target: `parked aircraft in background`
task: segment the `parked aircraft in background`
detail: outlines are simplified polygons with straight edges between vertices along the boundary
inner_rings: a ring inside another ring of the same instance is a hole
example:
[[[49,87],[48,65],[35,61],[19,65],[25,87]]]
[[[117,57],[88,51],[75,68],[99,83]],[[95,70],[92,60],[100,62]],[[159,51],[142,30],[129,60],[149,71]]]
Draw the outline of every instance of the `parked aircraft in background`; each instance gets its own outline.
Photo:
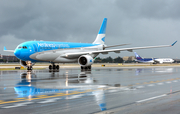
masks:
[[[104,18],[103,22],[101,26],[98,34],[94,42],[92,43],[77,43],[63,42],[43,41],[30,41],[19,44],[15,50],[7,50],[5,46],[3,51],[7,51],[14,52],[14,55],[22,61],[20,62],[22,66],[27,67],[27,70],[31,70],[33,65],[37,62],[49,62],[53,65],[49,65],[49,69],[59,69],[59,65],[55,65],[55,63],[65,63],[78,62],[81,67],[81,69],[91,69],[91,65],[92,65],[94,61],[96,56],[101,53],[102,54],[107,54],[110,52],[120,53],[120,51],[128,51],[132,52],[134,50],[139,49],[156,48],[165,47],[169,47],[173,46],[176,42],[175,42],[171,45],[150,46],[144,47],[123,48],[118,49],[114,49],[104,50],[107,48],[125,45],[127,44],[108,46],[105,45],[105,34],[106,30],[107,18]]]
[[[140,62],[149,63],[154,63],[152,64],[161,63],[161,64],[164,63],[170,63],[174,62],[174,60],[170,58],[143,58],[139,56],[135,51],[134,54],[135,52],[136,61]]]

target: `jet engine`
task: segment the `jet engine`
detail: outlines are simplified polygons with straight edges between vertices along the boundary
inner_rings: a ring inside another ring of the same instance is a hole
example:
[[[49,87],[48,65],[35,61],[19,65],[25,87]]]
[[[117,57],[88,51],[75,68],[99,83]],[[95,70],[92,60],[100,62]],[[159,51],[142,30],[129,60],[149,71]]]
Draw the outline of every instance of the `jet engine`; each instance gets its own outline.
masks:
[[[93,64],[94,60],[90,55],[83,55],[79,57],[78,60],[79,65],[83,66],[83,67],[87,66],[91,66]]]

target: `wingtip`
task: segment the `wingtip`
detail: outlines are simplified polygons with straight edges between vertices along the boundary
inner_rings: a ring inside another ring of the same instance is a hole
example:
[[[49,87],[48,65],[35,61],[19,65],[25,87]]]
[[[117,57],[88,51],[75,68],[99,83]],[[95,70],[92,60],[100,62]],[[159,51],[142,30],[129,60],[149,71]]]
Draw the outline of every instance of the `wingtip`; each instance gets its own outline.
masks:
[[[176,41],[170,46],[174,46],[175,45],[177,41]]]

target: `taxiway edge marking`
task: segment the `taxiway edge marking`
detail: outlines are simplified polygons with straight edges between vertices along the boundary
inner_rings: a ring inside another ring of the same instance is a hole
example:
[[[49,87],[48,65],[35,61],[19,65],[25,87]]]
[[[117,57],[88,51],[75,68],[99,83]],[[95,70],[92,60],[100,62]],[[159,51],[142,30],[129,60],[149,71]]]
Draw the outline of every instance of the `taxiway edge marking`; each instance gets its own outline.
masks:
[[[167,96],[167,94],[162,94],[164,95],[161,95],[149,98],[137,101],[136,102],[136,103],[140,103],[144,102],[155,99],[162,97]]]

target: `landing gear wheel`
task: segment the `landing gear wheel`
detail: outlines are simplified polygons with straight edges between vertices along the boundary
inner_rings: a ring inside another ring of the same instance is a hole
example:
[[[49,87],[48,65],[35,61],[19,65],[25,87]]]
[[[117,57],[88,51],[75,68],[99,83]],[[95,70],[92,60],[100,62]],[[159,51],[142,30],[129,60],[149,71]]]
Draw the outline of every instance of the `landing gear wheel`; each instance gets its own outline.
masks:
[[[59,72],[59,65],[55,65],[54,63],[51,65],[49,65],[49,71],[52,72],[50,71],[57,72],[55,71]]]
[[[57,69],[56,68],[55,64],[54,66],[53,64],[53,70]]]
[[[26,61],[27,67],[27,71],[30,72],[31,72],[33,68],[32,69],[33,63],[32,65],[31,61]]]
[[[91,66],[88,66],[88,69],[91,70]]]
[[[49,70],[53,69],[52,68],[52,65],[49,65]]]
[[[28,67],[27,68],[28,71],[32,71],[32,66]]]
[[[56,69],[59,70],[59,65],[58,66],[57,64]]]
[[[86,67],[81,66],[81,70],[91,70],[91,66],[84,66]]]

